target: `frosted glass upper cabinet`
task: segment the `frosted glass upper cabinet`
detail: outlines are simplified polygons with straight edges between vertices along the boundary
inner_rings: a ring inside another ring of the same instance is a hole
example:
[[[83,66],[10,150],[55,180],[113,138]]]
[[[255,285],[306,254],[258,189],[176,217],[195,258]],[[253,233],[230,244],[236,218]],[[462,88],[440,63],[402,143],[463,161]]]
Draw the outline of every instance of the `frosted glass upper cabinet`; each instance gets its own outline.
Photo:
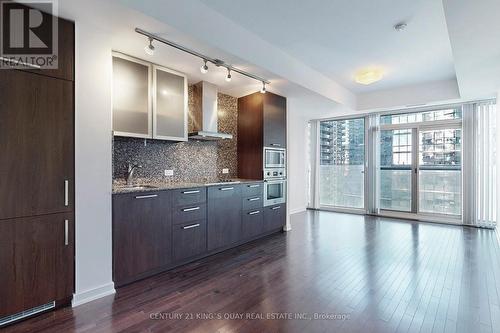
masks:
[[[118,53],[114,52],[112,64],[113,64],[113,134],[119,136],[146,138],[152,138],[152,102],[151,95],[152,69],[150,63]]]
[[[153,65],[153,137],[156,139],[179,141],[188,141],[187,130],[188,98],[187,77],[183,74],[160,66]]]

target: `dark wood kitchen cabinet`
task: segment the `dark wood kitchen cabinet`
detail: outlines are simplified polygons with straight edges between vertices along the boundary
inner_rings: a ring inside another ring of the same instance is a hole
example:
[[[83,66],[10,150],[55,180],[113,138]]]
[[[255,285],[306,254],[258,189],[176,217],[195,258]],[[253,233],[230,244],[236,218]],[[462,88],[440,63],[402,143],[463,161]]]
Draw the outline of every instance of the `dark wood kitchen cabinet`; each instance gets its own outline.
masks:
[[[58,64],[57,68],[51,69],[22,69],[25,71],[70,81],[74,81],[74,63],[75,59],[74,54],[74,35],[75,27],[73,22],[58,18],[57,25],[58,23],[58,52],[57,56],[58,60]],[[47,15],[44,12],[43,15]]]
[[[269,147],[286,148],[286,98],[272,93],[266,93],[264,97],[263,108],[264,117],[263,118],[263,135],[264,137],[263,142],[265,147]]]
[[[229,184],[178,189],[128,193],[117,193],[113,195],[113,273],[115,285],[121,286],[189,262],[242,244],[280,230],[284,222],[284,215],[279,211],[263,207],[263,181],[252,181],[239,184]],[[284,208],[284,205],[276,205]]]
[[[34,308],[48,309],[70,304],[74,289],[74,23],[59,19],[58,39],[59,43],[59,68],[54,70],[42,69],[0,69],[0,268],[0,321],[17,320]]]
[[[242,221],[242,239],[251,239],[259,235],[264,233],[263,216],[263,211],[262,207],[260,207],[255,209],[243,212]]]
[[[208,189],[208,250],[211,251],[219,248],[223,248],[236,243],[241,240],[241,214],[242,210],[241,189],[241,185],[226,185],[224,186],[213,186]]]
[[[63,213],[4,220],[0,220],[0,261],[1,265],[0,284],[0,318],[31,308],[47,304],[57,300],[62,300],[71,296],[73,291],[74,275],[73,255],[74,251],[74,226],[72,213]]]
[[[239,177],[251,179],[263,179],[263,151],[264,147],[286,148],[286,98],[269,92],[262,94],[258,92],[253,94],[238,98],[238,173]]]
[[[269,232],[274,230],[278,230],[282,229],[286,222],[286,204],[280,204],[264,207],[264,232]]]
[[[175,262],[183,261],[189,258],[195,257],[206,252],[207,248],[207,225],[206,220],[197,220],[193,221],[180,224],[173,225],[173,255]]]
[[[73,210],[73,172],[74,168],[73,111],[73,86],[72,82],[15,70],[2,70],[0,77],[0,200],[0,219],[38,215],[69,211]]]
[[[171,191],[157,191],[154,192],[113,195],[113,272],[114,282],[119,286],[156,273],[172,262],[172,241],[171,196]]]

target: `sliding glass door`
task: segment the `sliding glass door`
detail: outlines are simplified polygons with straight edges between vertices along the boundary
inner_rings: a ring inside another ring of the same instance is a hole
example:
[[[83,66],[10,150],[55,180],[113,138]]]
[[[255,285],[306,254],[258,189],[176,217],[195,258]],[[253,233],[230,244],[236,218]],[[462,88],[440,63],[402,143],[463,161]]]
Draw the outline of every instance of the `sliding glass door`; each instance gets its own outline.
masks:
[[[408,212],[414,211],[413,205],[414,201],[413,197],[414,177],[413,166],[414,162],[413,137],[413,129],[400,129],[398,130],[382,130],[380,136],[380,208],[386,210]]]
[[[380,197],[379,206],[382,212],[403,216],[411,216],[430,215],[452,219],[460,220],[462,209],[461,132],[461,109],[450,109],[404,114],[381,116],[380,143],[380,164],[379,168],[380,176],[379,189]]]
[[[462,176],[461,167],[461,129],[444,127],[436,129],[422,130],[419,133],[419,158],[418,173],[419,181],[418,188],[419,212],[431,214],[440,214],[460,216],[462,204],[461,181]]]
[[[319,198],[320,206],[336,208],[362,210],[365,206],[364,186],[365,182],[364,172],[365,158],[365,123],[364,118],[322,121],[319,123],[319,147],[320,151],[319,172]]]

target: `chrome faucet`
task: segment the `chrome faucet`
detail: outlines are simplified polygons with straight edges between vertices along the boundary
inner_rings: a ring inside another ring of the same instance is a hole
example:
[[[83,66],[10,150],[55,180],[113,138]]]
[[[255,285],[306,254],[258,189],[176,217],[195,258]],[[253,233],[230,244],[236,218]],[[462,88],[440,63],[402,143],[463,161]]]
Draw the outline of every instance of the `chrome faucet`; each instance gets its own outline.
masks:
[[[142,166],[137,164],[133,164],[129,163],[128,166],[128,170],[126,176],[126,183],[127,185],[131,185],[132,183],[132,178],[134,174],[134,171],[138,168],[142,168]]]

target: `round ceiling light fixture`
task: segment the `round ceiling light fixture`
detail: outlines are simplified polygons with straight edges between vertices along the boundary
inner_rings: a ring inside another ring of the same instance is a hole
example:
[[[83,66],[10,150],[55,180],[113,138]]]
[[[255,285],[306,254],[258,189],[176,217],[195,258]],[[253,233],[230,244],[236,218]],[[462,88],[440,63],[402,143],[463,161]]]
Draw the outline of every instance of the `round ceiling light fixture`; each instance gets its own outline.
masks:
[[[397,24],[392,28],[398,32],[400,32],[406,29],[407,25],[407,23],[403,22],[401,22]]]
[[[356,82],[360,84],[367,85],[374,83],[382,79],[384,75],[384,74],[383,70],[379,69],[366,69],[358,71],[355,75],[355,82]]]

